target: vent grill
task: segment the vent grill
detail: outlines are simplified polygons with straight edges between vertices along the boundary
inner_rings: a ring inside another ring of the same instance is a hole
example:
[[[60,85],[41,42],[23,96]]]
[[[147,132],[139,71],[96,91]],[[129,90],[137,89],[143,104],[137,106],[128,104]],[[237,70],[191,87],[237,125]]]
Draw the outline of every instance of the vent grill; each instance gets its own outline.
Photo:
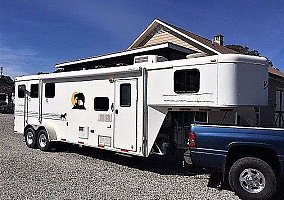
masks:
[[[160,62],[167,61],[167,58],[163,57],[164,56],[152,55],[145,55],[141,56],[135,56],[134,59],[134,64],[149,63],[155,63]]]
[[[138,56],[140,57],[135,57],[134,59],[134,63],[143,63],[148,62],[148,56]]]

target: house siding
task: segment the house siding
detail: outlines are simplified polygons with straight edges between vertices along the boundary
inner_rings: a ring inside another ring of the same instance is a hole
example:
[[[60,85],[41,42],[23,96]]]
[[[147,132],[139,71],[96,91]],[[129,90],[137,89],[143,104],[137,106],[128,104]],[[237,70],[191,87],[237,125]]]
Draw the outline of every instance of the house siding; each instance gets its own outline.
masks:
[[[165,33],[157,33],[147,41],[144,45],[145,46],[149,46],[153,45],[158,44],[169,42],[179,45],[192,50],[194,51],[201,52],[200,50],[191,45],[179,38],[173,35],[168,32],[163,32]]]
[[[189,43],[189,42],[185,40],[180,36],[176,34],[172,31],[162,26],[159,26],[153,30],[137,47],[143,47],[155,45],[164,43],[168,42],[184,47],[196,52],[203,52],[203,51]]]
[[[261,126],[268,127],[280,127],[275,124],[275,118],[276,108],[275,110],[276,104],[276,91],[281,90],[279,91],[284,91],[284,78],[276,76],[272,74],[269,75],[268,98],[268,106],[266,107],[261,107],[260,110],[260,122]]]

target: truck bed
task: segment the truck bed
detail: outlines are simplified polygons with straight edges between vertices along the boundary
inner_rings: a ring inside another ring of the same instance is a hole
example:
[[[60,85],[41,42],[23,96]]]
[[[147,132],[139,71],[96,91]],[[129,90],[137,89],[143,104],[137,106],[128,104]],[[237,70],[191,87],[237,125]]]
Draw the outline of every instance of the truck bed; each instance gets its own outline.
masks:
[[[254,148],[263,148],[268,149],[275,152],[278,158],[281,168],[281,173],[284,174],[284,129],[276,129],[253,127],[224,126],[212,125],[202,125],[194,124],[190,130],[196,134],[196,140],[197,148],[191,148],[191,159],[194,164],[200,165],[212,168],[222,169],[226,161],[229,151],[234,148],[240,147],[240,149],[244,149],[245,147]],[[248,152],[240,152],[239,153],[245,156]]]

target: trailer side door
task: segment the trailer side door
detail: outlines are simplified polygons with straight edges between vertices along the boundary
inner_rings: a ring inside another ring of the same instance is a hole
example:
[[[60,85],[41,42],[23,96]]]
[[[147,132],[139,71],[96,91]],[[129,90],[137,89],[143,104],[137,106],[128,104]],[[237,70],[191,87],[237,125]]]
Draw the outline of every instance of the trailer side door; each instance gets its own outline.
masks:
[[[138,150],[136,146],[137,138],[137,79],[130,79],[126,80],[116,80],[115,85],[115,100],[114,111],[115,115],[114,124],[114,147],[125,150],[134,151]]]
[[[24,116],[25,126],[28,124],[38,124],[40,120],[41,114],[40,116],[41,104],[40,106],[41,98],[41,81],[39,80],[32,80],[25,83],[25,96],[24,103],[25,101],[24,112]]]

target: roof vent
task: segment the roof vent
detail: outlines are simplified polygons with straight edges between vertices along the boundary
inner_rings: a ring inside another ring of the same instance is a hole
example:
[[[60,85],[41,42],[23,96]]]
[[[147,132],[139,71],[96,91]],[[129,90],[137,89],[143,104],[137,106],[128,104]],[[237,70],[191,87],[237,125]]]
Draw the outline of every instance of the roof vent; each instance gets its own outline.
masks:
[[[134,64],[149,63],[154,63],[161,62],[169,60],[168,59],[162,56],[154,55],[143,55],[141,56],[135,56],[134,59]]]

